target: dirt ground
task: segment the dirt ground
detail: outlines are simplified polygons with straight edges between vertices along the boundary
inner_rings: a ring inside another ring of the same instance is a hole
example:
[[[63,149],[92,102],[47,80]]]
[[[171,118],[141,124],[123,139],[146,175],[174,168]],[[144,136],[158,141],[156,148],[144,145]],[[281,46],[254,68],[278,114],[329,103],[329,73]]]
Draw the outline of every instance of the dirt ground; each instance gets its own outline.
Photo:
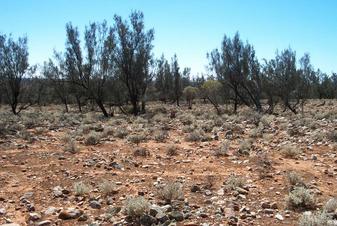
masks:
[[[172,201],[169,205],[177,212],[181,213],[183,220],[167,212],[168,218],[162,225],[297,225],[303,212],[307,210],[314,212],[320,211],[328,200],[336,196],[337,148],[337,102],[327,100],[325,105],[321,106],[322,100],[311,100],[305,107],[305,113],[296,115],[278,108],[276,115],[260,115],[242,106],[238,114],[225,113],[221,116],[216,115],[211,105],[198,103],[189,111],[186,106],[177,107],[158,103],[151,103],[148,107],[148,114],[137,117],[120,115],[107,119],[102,118],[99,112],[90,112],[81,114],[76,112],[62,113],[62,106],[52,106],[32,109],[18,117],[12,116],[5,107],[1,109],[0,148],[0,224],[11,223],[22,225],[136,225],[136,220],[132,224],[126,216],[125,207],[128,197],[143,196],[151,205],[164,206],[168,203],[159,198],[160,189],[169,183],[178,182],[182,187],[183,196]],[[306,189],[313,195],[315,202],[312,207],[292,208],[286,199],[293,188],[287,177],[288,172],[294,172],[302,178]],[[61,219],[60,213],[69,208],[80,209],[83,216],[68,220]],[[106,195],[100,190],[100,184],[104,181],[114,182],[116,192]],[[90,191],[82,195],[75,195],[74,186],[78,181],[86,184]],[[239,178],[244,181],[240,188],[230,188],[229,178]],[[168,154],[168,148],[174,149],[177,153]],[[99,207],[93,207],[92,201],[98,201]],[[170,117],[173,110],[177,110],[176,117]],[[113,208],[122,210],[111,213]],[[61,195],[54,191],[59,187]],[[152,225],[160,225],[159,221]],[[94,141],[90,142],[91,135]]]

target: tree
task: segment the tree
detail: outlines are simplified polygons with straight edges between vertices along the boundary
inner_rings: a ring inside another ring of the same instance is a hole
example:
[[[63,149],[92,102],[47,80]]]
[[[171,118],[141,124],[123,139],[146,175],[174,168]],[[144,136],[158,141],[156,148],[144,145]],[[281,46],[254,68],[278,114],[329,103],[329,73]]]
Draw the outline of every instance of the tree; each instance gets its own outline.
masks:
[[[57,58],[59,62],[58,66],[54,64],[52,60],[49,60],[49,63],[45,62],[43,68],[43,73],[50,83],[51,87],[53,87],[53,91],[57,98],[63,103],[65,107],[65,111],[68,112],[69,110],[68,106],[69,102],[70,95],[69,88],[69,84],[64,66],[65,66],[60,54],[55,53],[55,58]]]
[[[171,98],[172,94],[173,84],[173,77],[170,71],[170,66],[168,62],[165,58],[163,54],[159,60],[157,60],[157,65],[155,83],[155,87],[159,94],[159,100],[163,101],[165,104],[167,100]]]
[[[92,23],[86,28],[84,33],[85,47],[84,51],[81,49],[78,29],[70,23],[68,23],[66,27],[67,37],[65,58],[68,80],[86,90],[87,96],[95,102],[101,110],[105,117],[109,116],[104,105],[105,91],[106,81],[115,75],[115,65],[114,60],[116,43],[115,40],[115,36],[113,28],[108,28],[106,21],[102,23]]]
[[[127,21],[123,21],[120,16],[115,15],[115,29],[117,33],[116,62],[120,78],[124,83],[127,88],[130,100],[133,107],[133,114],[136,115],[140,112],[139,102],[142,101],[142,110],[145,111],[145,95],[147,87],[152,78],[153,74],[151,73],[152,55],[152,51],[153,47],[152,42],[154,38],[154,30],[152,29],[145,31],[144,24],[144,18],[143,13],[136,11],[131,13],[130,18],[130,25]]]
[[[27,79],[34,73],[36,67],[29,67],[28,60],[28,54],[27,39],[26,37],[20,38],[15,42],[11,37],[7,37],[3,35],[0,35],[0,80],[3,91],[4,90],[6,98],[11,107],[11,111],[16,115],[34,103],[32,96],[28,89],[30,88],[24,80]]]
[[[213,80],[208,80],[204,82],[201,88],[201,91],[203,94],[210,102],[214,107],[216,110],[218,115],[222,114],[221,113],[219,106],[219,102],[221,90],[223,89],[222,85],[219,81]]]
[[[261,92],[261,88],[260,67],[255,55],[255,49],[248,43],[244,44],[240,39],[238,32],[232,39],[225,36],[223,40],[221,50],[215,49],[208,56],[211,68],[215,73],[219,81],[223,83],[224,86],[228,86],[233,91],[234,97],[231,98],[234,100],[234,112],[237,112],[237,107],[240,101],[249,106],[255,106],[257,111],[261,111],[262,107],[260,102]]]
[[[300,93],[303,91],[300,91],[301,78],[300,73],[297,69],[296,64],[296,54],[293,50],[289,48],[281,52],[280,55],[277,51],[275,58],[266,63],[264,71],[267,71],[267,78],[272,87],[270,88],[274,89],[275,94],[279,97],[283,104],[284,110],[288,109],[296,114],[297,112],[296,108],[300,101]],[[291,101],[295,99],[295,102]]]
[[[198,92],[198,88],[190,86],[188,86],[184,88],[183,93],[185,97],[188,104],[188,108],[191,109],[192,109],[192,104],[193,100],[197,97]]]
[[[176,55],[174,55],[173,59],[172,57],[171,68],[171,74],[173,75],[174,81],[174,99],[176,102],[177,106],[179,106],[179,102],[182,95],[182,82],[181,75],[179,70],[180,70],[178,63],[178,60]]]

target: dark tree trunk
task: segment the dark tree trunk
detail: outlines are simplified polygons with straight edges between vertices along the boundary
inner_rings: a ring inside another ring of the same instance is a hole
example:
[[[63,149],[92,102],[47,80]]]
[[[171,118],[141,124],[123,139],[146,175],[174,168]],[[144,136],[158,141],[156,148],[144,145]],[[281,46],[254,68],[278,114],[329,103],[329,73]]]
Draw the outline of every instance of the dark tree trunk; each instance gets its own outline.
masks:
[[[109,115],[104,106],[104,105],[101,100],[96,99],[96,102],[99,107],[100,108],[102,112],[105,117],[109,117]]]
[[[143,100],[141,103],[141,113],[144,114],[145,114],[146,110],[146,102]]]
[[[76,96],[76,100],[79,112],[82,113],[82,105],[79,97]]]

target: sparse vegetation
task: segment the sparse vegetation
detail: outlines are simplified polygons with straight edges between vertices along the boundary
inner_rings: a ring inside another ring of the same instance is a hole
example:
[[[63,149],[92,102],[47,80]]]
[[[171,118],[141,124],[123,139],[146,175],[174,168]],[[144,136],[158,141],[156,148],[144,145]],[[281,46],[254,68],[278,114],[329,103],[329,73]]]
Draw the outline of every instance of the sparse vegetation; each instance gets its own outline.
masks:
[[[126,199],[124,208],[126,215],[132,219],[133,221],[138,222],[140,218],[149,212],[150,204],[144,197],[140,196],[138,197],[130,197]]]
[[[90,187],[83,182],[81,181],[79,182],[74,183],[73,190],[74,188],[74,194],[77,196],[83,196],[89,193],[90,191]]]
[[[285,158],[296,158],[301,154],[301,150],[297,147],[292,145],[287,145],[283,147],[282,146],[281,153]]]
[[[99,143],[100,141],[100,135],[98,133],[94,132],[91,132],[85,137],[84,144],[88,146],[93,145],[95,145]]]
[[[316,202],[314,197],[310,190],[306,188],[302,187],[295,187],[291,192],[290,190],[288,197],[287,196],[287,201],[289,208],[294,209],[308,210],[312,209],[316,206]]]
[[[243,178],[243,177],[235,175],[236,174],[231,174],[227,179],[225,182],[225,184],[226,188],[230,190],[234,190],[238,187],[243,188],[246,184],[246,179]]]
[[[159,189],[158,194],[160,198],[168,203],[170,203],[174,200],[178,200],[183,198],[184,194],[183,195],[182,185],[181,183],[175,182],[168,182],[167,184],[163,186]]]

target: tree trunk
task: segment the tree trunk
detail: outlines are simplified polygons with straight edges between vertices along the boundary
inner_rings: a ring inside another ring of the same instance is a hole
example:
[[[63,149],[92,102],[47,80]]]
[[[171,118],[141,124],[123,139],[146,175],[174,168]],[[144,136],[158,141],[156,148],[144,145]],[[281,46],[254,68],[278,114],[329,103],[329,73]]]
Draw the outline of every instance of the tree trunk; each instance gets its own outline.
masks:
[[[133,107],[132,113],[136,116],[137,116],[139,112],[138,101],[134,100],[131,100],[131,103]]]
[[[76,100],[79,112],[82,113],[82,107],[81,103],[80,98],[76,96]]]
[[[105,117],[109,117],[109,115],[104,106],[104,105],[101,100],[96,99],[96,102],[99,107],[100,108],[102,112]]]
[[[145,114],[146,110],[145,107],[146,109],[146,104],[145,100],[142,100],[141,105],[141,113],[144,114]]]

